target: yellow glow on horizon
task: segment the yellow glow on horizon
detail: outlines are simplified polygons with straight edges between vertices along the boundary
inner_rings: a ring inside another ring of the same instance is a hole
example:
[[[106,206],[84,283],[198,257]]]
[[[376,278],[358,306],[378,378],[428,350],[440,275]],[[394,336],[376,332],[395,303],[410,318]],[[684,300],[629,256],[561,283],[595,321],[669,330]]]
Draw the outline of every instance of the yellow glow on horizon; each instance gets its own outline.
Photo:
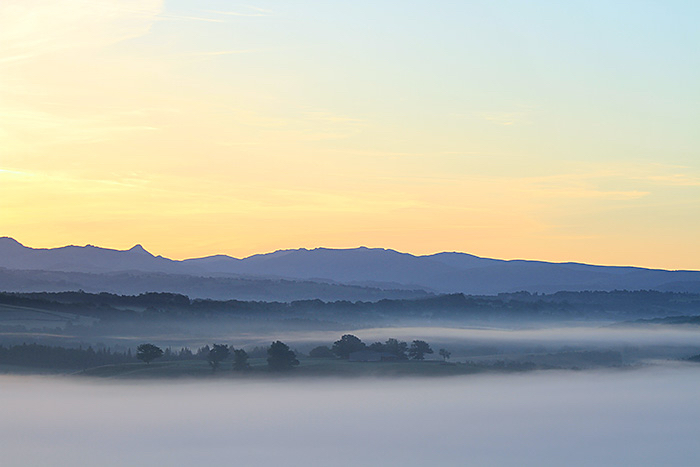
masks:
[[[13,0],[0,4],[0,232],[34,248],[86,243],[125,250],[139,242],[153,253],[177,259],[223,253],[238,257],[295,247],[384,247],[417,254],[456,250],[483,256],[700,270],[700,173],[692,98],[677,99],[668,86],[654,88],[657,97],[622,74],[607,82],[563,71],[557,48],[542,60],[542,76],[529,77],[524,70],[512,81],[514,61],[497,40],[489,45],[467,27],[459,36],[416,42],[410,31],[378,30],[371,44],[351,27],[337,35],[303,13],[305,6],[276,2],[232,12],[180,2],[125,0],[85,1]],[[342,15],[329,6],[325,14],[340,27]],[[452,32],[447,28],[433,31],[430,40]],[[589,67],[602,73],[609,70],[602,61]]]

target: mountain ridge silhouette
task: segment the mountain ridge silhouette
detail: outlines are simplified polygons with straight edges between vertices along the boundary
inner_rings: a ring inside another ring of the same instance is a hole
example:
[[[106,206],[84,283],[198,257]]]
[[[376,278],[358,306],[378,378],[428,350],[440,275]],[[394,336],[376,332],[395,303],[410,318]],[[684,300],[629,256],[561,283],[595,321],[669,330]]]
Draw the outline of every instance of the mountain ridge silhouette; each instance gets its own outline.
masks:
[[[0,268],[11,270],[27,270],[89,273],[140,272],[185,275],[200,277],[251,277],[321,282],[384,288],[391,287],[408,290],[423,290],[432,293],[494,294],[504,292],[522,291],[549,293],[561,290],[637,290],[641,289],[700,292],[700,271],[651,269],[627,266],[604,266],[573,262],[559,263],[529,260],[505,260],[481,257],[462,252],[442,252],[429,255],[415,255],[390,249],[361,247],[341,249],[320,247],[281,250],[239,258],[221,254],[182,260],[175,260],[151,254],[140,243],[127,250],[117,250],[88,245],[38,249],[27,247],[11,237],[0,237]]]

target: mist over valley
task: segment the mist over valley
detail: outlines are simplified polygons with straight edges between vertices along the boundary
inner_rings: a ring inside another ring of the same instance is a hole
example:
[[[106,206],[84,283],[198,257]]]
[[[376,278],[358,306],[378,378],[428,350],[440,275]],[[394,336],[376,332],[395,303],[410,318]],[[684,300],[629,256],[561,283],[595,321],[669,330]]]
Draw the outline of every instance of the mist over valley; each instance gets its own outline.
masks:
[[[700,424],[700,411],[696,399],[700,376],[699,366],[671,365],[633,371],[541,372],[498,375],[477,375],[445,379],[241,381],[188,382],[178,381],[127,382],[78,380],[73,378],[0,376],[3,399],[0,409],[0,435],[4,441],[3,464],[9,467],[99,465],[106,466],[189,465],[235,459],[236,464],[305,466],[332,463],[339,466],[364,465],[463,465],[536,466],[546,464],[579,466],[602,465],[693,465],[700,455],[696,439]]]

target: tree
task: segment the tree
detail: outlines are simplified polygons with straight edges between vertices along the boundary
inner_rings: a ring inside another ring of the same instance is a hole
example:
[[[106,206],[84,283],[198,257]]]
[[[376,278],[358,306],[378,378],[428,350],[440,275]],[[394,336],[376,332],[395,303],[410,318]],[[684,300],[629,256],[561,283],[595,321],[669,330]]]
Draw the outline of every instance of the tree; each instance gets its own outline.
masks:
[[[384,344],[384,351],[393,354],[398,358],[402,360],[406,360],[407,358],[406,353],[408,349],[408,344],[403,341],[399,341],[394,338],[389,338]]]
[[[222,344],[213,344],[212,348],[211,348],[207,357],[207,360],[212,368],[213,372],[217,370],[221,362],[227,358],[228,358],[230,351],[228,345]]]
[[[336,356],[331,349],[327,346],[317,346],[309,352],[309,357],[314,358],[333,358]]]
[[[291,369],[294,366],[299,365],[299,361],[297,360],[295,352],[291,350],[288,346],[280,341],[276,341],[271,344],[267,351],[268,355],[267,361],[269,369],[275,371],[283,371]]]
[[[366,348],[365,344],[358,338],[354,335],[346,334],[341,337],[341,339],[333,343],[332,350],[334,354],[343,359],[348,359],[350,354],[350,353],[363,350]]]
[[[445,349],[441,349],[439,350],[439,354],[443,359],[443,361],[447,361],[450,357],[451,356],[451,352],[450,352]]]
[[[211,350],[211,349],[208,344],[204,346],[199,348],[196,353],[196,357],[199,359],[208,359],[209,354]]]
[[[376,352],[385,352],[385,347],[383,343],[379,342],[374,342],[367,347],[369,351],[370,350]]]
[[[233,366],[234,371],[241,371],[246,370],[250,368],[248,361],[248,355],[245,350],[241,349],[234,349],[233,352],[234,359]]]
[[[377,352],[390,353],[397,357],[398,359],[403,360],[407,359],[406,353],[408,349],[407,343],[403,341],[399,341],[394,338],[389,338],[385,343],[377,342],[373,343],[367,349]]]
[[[423,360],[425,354],[432,354],[433,352],[428,343],[424,341],[420,340],[414,340],[412,343],[410,348],[408,352],[409,356],[414,360]]]
[[[145,343],[138,346],[136,356],[140,360],[141,360],[148,364],[153,360],[159,358],[163,356],[163,350],[155,345],[149,343]]]

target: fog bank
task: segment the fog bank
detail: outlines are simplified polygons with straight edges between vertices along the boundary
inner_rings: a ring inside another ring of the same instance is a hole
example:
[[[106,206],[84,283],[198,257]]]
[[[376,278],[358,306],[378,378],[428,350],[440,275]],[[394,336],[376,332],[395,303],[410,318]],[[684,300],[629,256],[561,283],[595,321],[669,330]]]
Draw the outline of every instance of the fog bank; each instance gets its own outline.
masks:
[[[393,337],[408,340],[417,338],[433,341],[456,341],[480,343],[530,343],[560,345],[579,345],[583,346],[620,344],[629,345],[700,345],[700,335],[699,328],[695,326],[684,327],[678,326],[650,326],[631,327],[599,327],[577,326],[528,329],[478,328],[434,327],[429,326],[413,327],[387,327],[358,329],[345,331],[353,334],[367,342]],[[338,331],[307,331],[303,332],[286,332],[283,337],[293,342],[314,341],[332,341],[338,338]]]
[[[0,376],[0,437],[3,441],[2,464],[6,466],[54,466],[99,465],[103,466],[202,465],[208,464],[309,466],[314,465],[501,465],[693,465],[700,462],[700,407],[697,403],[697,389],[700,385],[700,366],[680,364],[631,371],[581,372],[553,372],[427,379],[375,380],[300,380],[250,381],[119,383],[68,378]]]

